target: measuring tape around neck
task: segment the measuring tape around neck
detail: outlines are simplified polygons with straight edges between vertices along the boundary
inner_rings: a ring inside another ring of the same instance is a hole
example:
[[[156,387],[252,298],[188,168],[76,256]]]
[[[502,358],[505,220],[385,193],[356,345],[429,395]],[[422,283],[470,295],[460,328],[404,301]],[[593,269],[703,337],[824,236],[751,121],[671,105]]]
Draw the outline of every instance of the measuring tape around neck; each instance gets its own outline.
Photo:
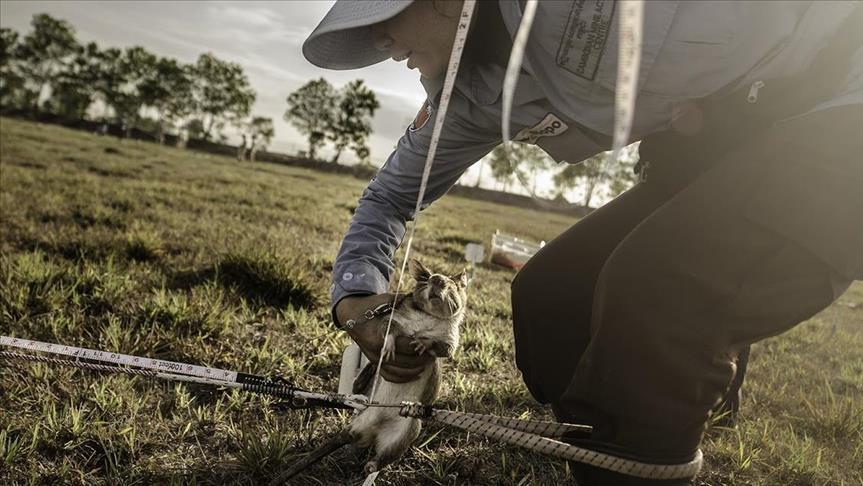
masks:
[[[621,0],[617,75],[615,87],[615,106],[613,139],[611,156],[608,161],[612,164],[616,163],[623,148],[628,144],[634,118],[641,58],[642,39],[643,35],[644,0]]]
[[[463,4],[458,22],[453,45],[438,106],[436,111],[435,120],[414,211],[414,218],[405,247],[405,253],[400,269],[393,301],[393,309],[396,306],[411,248],[420,214],[429,176],[439,142],[446,114],[454,87],[461,59],[465,46],[475,7],[476,0],[465,0]],[[384,354],[382,347],[378,361],[369,400],[374,401]],[[395,312],[391,312],[389,317],[384,335],[384,344],[391,333],[392,322]]]
[[[618,57],[615,96],[613,138],[611,156],[603,160],[600,170],[604,171],[606,164],[616,163],[623,148],[628,144],[633,124],[638,87],[643,32],[644,0],[620,0]],[[527,0],[512,48],[503,84],[502,105],[502,140],[507,159],[511,160],[510,120],[514,95],[527,44],[538,4],[538,0]],[[536,195],[530,188],[519,171],[515,171],[516,178],[535,201],[544,207],[556,207]]]

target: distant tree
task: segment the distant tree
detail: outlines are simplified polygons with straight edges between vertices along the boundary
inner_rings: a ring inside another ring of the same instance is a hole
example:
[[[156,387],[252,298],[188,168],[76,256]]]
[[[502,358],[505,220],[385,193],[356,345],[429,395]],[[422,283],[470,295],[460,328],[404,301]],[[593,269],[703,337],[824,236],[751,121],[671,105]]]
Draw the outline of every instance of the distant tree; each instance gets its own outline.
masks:
[[[21,73],[27,84],[28,97],[33,111],[38,113],[43,92],[52,88],[53,83],[79,50],[79,45],[75,37],[74,29],[68,22],[54,18],[47,14],[35,14],[31,22],[32,30],[17,46],[15,56],[19,61]]]
[[[199,139],[203,137],[204,131],[204,124],[202,120],[198,118],[193,118],[186,123],[183,128],[188,133],[188,137],[194,139]]]
[[[546,153],[536,146],[523,143],[512,143],[513,150],[519,164],[524,167],[530,180],[530,186],[529,190],[532,195],[536,195],[536,189],[539,173],[549,169],[553,163]],[[516,173],[517,177],[520,174]]]
[[[609,168],[608,177],[608,189],[607,196],[613,198],[630,188],[637,183],[638,177],[634,169],[639,159],[638,154],[638,142],[628,146],[622,151],[618,161],[614,166]]]
[[[18,32],[13,29],[2,27],[4,28],[0,28],[0,68],[5,68],[14,60],[15,50],[17,46],[19,38]]]
[[[515,176],[518,169],[518,160],[514,157],[508,158],[503,145],[501,144],[492,151],[489,161],[490,169],[491,167],[492,177],[503,184],[503,190],[508,191],[510,184]]]
[[[193,96],[193,81],[190,67],[179,64],[176,60],[168,58],[159,58],[153,66],[154,70],[150,75],[144,77],[139,88],[143,103],[156,111],[158,115],[156,127],[156,138],[160,144],[164,144],[165,134],[168,129],[174,130],[178,122],[192,113],[195,107]]]
[[[142,87],[152,82],[151,78],[157,76],[156,67],[157,57],[142,47],[136,46],[122,50],[112,47],[101,52],[98,89],[106,104],[112,108],[116,119],[124,128],[124,135],[128,137],[140,118],[141,109],[149,102],[142,91]]]
[[[495,178],[504,182],[507,187],[513,177],[520,181],[526,190],[535,195],[536,187],[539,173],[551,167],[551,160],[542,149],[534,145],[517,142],[510,144],[510,157],[507,158],[503,143],[494,149],[491,155],[492,172]],[[529,183],[524,179],[530,179]]]
[[[268,146],[275,134],[273,120],[268,117],[255,117],[251,120],[250,127],[250,160],[254,163],[257,151],[264,149]]]
[[[299,132],[307,137],[309,146],[307,155],[311,159],[316,159],[317,150],[322,147],[325,141],[328,127],[332,126],[336,102],[336,93],[332,85],[322,77],[308,82],[288,96],[287,101],[288,107],[284,115],[284,119],[296,127]]]
[[[97,86],[102,66],[99,49],[97,45],[91,42],[85,46],[80,46],[72,59],[58,75],[54,83],[49,103],[51,111],[67,118],[78,119],[84,118],[87,111],[98,95]]]
[[[583,193],[582,205],[588,207],[596,192],[596,190],[600,184],[608,179],[608,173],[607,160],[610,155],[606,152],[596,155],[577,164],[569,164],[553,176],[553,180],[557,188],[558,194],[562,194],[567,191],[578,186],[582,187]]]
[[[366,138],[371,134],[371,119],[380,105],[374,92],[366,87],[363,80],[359,79],[350,82],[338,92],[337,108],[328,119],[329,123],[326,127],[327,137],[334,145],[336,152],[331,162],[336,163],[345,148],[350,145],[361,161],[368,159],[369,150],[366,144]]]
[[[25,79],[21,74],[16,55],[19,44],[19,35],[17,31],[7,28],[0,28],[0,109],[5,110],[12,108],[19,108],[21,104],[22,93],[25,87]]]
[[[248,78],[239,64],[229,62],[218,59],[211,52],[200,55],[192,71],[193,75],[196,110],[204,125],[203,138],[210,139],[214,129],[223,126],[226,122],[240,120],[248,116],[256,97],[255,91],[251,88]]]

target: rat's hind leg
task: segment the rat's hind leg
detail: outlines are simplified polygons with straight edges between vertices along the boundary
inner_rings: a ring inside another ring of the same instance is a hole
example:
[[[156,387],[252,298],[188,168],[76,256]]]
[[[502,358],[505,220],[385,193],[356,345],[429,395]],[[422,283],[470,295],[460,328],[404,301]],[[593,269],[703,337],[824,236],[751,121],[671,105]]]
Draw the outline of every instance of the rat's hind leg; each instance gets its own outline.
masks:
[[[369,474],[397,459],[407,450],[418,436],[421,428],[421,423],[420,419],[399,417],[384,423],[378,433],[375,444],[375,452],[373,458],[367,462],[364,471]]]
[[[318,448],[314,450],[306,456],[297,461],[270,482],[270,486],[276,486],[287,483],[287,481],[308,468],[336,450],[352,442],[355,438],[354,434],[347,430],[343,430],[332,437]]]

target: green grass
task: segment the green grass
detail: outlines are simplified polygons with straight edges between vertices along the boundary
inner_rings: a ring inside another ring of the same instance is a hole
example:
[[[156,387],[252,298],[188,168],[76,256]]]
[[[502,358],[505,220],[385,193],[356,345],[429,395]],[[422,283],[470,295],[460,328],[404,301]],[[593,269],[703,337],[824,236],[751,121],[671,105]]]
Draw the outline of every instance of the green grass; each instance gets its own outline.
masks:
[[[240,164],[232,159],[92,135],[3,118],[0,133],[0,333],[291,378],[300,386],[325,392],[336,389],[340,352],[349,340],[331,327],[327,293],[333,258],[364,183],[352,178],[269,164]],[[271,400],[197,385],[184,385],[45,366],[2,362],[0,381],[0,484],[255,484],[266,480],[346,423],[348,416],[331,412],[283,412]],[[705,484],[861,484],[863,480],[863,285],[857,283],[834,305],[793,331],[755,346],[738,430],[712,429],[703,445],[707,461],[699,480]],[[460,352],[448,362],[441,402],[443,407],[504,415],[549,418],[549,413],[531,400],[514,365],[508,290],[514,272],[485,264],[479,268]],[[386,470],[378,484],[553,484],[571,481],[566,463],[431,425],[403,460]],[[462,248],[467,241],[487,242],[495,228],[546,241],[574,223],[574,218],[448,196],[424,213],[414,248],[429,264],[455,272],[463,265]],[[362,458],[343,450],[314,468],[296,484],[337,484],[361,481]]]

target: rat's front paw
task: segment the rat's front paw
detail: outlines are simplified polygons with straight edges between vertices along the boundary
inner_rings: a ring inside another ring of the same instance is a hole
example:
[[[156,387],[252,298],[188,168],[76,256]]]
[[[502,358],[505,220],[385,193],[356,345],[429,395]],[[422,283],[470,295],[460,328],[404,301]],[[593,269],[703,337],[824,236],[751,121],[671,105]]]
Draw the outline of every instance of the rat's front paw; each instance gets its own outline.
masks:
[[[413,347],[415,352],[419,355],[426,354],[426,353],[432,356],[436,356],[435,352],[433,348],[434,342],[432,339],[426,338],[416,338],[410,343]]]
[[[395,336],[389,335],[385,339],[382,351],[382,356],[385,361],[392,361],[395,357]]]

